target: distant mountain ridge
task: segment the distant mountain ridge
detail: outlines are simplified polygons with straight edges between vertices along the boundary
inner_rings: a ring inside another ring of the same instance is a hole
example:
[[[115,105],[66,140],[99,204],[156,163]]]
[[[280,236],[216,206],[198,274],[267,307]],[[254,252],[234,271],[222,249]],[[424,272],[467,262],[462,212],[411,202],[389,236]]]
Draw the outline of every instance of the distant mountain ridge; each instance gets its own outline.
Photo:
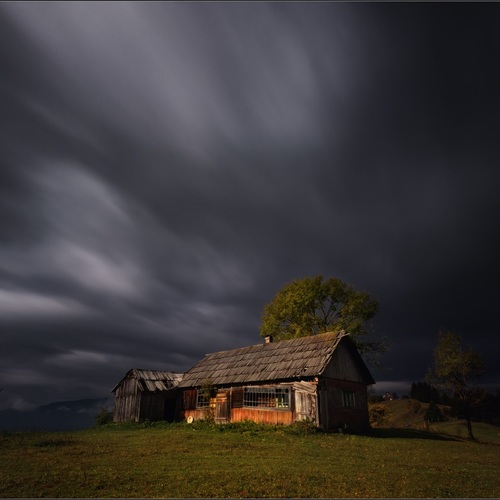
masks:
[[[97,406],[102,407],[103,404],[105,407],[111,398],[101,398],[99,399],[86,399],[66,401],[55,402],[44,405],[39,407],[38,410],[43,411],[55,411],[53,410],[62,411],[93,411]]]
[[[0,430],[5,431],[38,430],[78,430],[90,427],[95,424],[95,418],[100,411],[104,408],[112,409],[114,401],[114,397],[107,397],[108,398],[72,400],[74,401],[62,401],[50,403],[39,407],[33,410],[29,410],[25,411],[10,409],[0,411]]]

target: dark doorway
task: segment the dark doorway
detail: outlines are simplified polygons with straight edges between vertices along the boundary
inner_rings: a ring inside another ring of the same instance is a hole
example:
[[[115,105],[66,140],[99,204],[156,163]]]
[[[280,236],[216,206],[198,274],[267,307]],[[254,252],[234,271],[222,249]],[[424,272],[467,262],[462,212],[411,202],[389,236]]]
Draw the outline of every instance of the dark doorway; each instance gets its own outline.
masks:
[[[175,421],[175,414],[176,400],[174,399],[167,399],[165,400],[164,411],[164,420],[171,422]]]

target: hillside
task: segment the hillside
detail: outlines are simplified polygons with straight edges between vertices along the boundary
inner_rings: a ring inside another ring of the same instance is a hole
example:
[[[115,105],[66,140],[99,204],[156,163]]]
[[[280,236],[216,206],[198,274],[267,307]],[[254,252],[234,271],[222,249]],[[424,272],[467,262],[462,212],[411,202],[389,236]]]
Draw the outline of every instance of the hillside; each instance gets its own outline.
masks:
[[[467,437],[467,430],[465,420],[457,419],[451,415],[451,407],[444,405],[437,404],[442,413],[448,420],[440,423],[432,423],[427,426],[424,420],[424,416],[429,404],[420,402],[412,399],[400,399],[370,404],[371,427],[376,428],[397,428],[423,430],[465,438]],[[475,436],[479,441],[496,443],[500,444],[500,428],[489,424],[473,422],[473,431]]]
[[[371,420],[372,427],[387,428],[408,428],[424,430],[425,428],[424,416],[429,404],[412,399],[395,399],[372,404],[370,406],[371,411],[379,414],[382,418]],[[443,405],[437,405],[445,417],[451,419],[451,407]]]

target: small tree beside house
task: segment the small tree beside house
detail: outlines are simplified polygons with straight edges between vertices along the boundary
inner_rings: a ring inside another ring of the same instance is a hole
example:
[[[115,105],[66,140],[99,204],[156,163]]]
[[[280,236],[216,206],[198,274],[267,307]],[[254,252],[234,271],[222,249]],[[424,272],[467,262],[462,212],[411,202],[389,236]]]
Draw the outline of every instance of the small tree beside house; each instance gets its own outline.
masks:
[[[438,342],[434,351],[434,363],[427,377],[431,382],[447,391],[460,402],[466,422],[469,439],[474,440],[472,425],[472,409],[477,402],[475,398],[477,391],[475,384],[485,370],[484,362],[480,355],[470,350],[463,348],[461,336],[449,331],[440,331],[438,335]]]

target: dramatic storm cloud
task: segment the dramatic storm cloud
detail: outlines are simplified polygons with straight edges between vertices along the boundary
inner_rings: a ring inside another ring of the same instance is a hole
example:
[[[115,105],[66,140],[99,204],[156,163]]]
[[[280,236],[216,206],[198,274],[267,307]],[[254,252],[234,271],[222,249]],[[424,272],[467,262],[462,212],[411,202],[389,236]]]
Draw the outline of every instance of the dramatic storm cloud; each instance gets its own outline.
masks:
[[[496,324],[500,214],[499,107],[500,9],[497,4],[251,3],[41,2],[0,4],[0,388],[0,408],[26,409],[55,400],[105,397],[127,370],[133,367],[185,371],[206,353],[258,343],[261,311],[281,286],[296,278],[318,274],[342,279],[378,298],[381,308],[374,325],[376,335],[388,337],[391,349],[383,360],[388,370],[372,369],[379,386],[400,392],[425,375],[439,328],[453,329],[486,359],[488,370],[484,380],[492,389],[500,386]]]

